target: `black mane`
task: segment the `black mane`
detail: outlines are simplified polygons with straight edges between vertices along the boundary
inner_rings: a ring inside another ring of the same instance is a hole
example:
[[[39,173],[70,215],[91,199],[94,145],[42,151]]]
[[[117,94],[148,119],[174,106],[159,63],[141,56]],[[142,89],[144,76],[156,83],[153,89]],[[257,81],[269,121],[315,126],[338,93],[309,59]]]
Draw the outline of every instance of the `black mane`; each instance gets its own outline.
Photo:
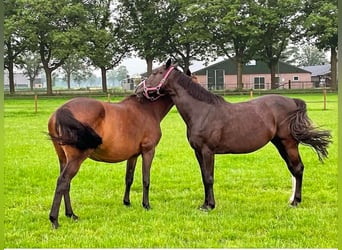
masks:
[[[211,104],[215,104],[226,101],[220,96],[212,93],[208,91],[199,84],[193,82],[191,78],[181,72],[180,72],[178,77],[179,77],[178,83],[189,93],[189,95],[198,100]]]

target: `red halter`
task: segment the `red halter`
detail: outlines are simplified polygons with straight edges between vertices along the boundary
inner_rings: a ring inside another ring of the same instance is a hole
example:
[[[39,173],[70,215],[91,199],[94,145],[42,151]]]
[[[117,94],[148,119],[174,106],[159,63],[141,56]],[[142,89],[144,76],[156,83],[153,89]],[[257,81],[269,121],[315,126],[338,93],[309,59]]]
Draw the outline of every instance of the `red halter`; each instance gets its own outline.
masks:
[[[158,99],[160,97],[164,95],[159,92],[159,91],[161,87],[167,79],[167,78],[171,72],[174,68],[175,67],[171,66],[166,73],[157,86],[151,87],[146,87],[145,80],[142,82],[143,86],[143,95],[148,99],[152,101],[154,101]],[[156,98],[155,96],[150,96],[149,92],[150,94],[155,93],[157,94]]]

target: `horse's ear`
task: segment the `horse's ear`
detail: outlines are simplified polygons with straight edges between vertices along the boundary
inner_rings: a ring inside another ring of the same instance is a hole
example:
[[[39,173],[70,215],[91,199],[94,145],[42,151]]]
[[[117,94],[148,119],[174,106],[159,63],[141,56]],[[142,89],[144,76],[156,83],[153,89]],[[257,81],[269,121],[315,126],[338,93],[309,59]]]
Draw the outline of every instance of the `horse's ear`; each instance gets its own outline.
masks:
[[[186,75],[191,76],[191,71],[188,69],[187,68]]]
[[[169,58],[166,63],[166,68],[169,68],[171,65],[171,58]]]

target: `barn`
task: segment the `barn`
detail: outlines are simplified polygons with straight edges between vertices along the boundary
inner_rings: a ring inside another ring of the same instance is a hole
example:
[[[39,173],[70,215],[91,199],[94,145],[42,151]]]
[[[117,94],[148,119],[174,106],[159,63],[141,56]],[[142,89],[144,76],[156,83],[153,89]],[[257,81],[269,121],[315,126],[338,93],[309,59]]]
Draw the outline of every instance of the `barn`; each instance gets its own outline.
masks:
[[[210,90],[237,89],[237,63],[232,59],[227,59],[196,71],[193,73],[197,78],[201,85]],[[260,60],[252,60],[242,66],[242,74],[243,89],[271,89],[271,73],[267,64]],[[311,80],[311,72],[280,61],[277,66],[276,76],[278,84],[278,88],[313,88],[314,86]]]

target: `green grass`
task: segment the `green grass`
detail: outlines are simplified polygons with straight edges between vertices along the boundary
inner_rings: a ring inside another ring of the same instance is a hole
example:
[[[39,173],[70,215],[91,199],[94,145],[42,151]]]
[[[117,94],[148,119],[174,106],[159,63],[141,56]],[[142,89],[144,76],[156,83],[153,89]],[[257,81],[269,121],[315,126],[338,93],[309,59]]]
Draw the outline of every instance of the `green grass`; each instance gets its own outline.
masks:
[[[323,111],[322,95],[317,94],[295,95],[307,101],[309,115],[315,123],[331,130],[335,142],[329,149],[330,156],[324,164],[320,164],[312,148],[301,146],[301,154],[305,167],[303,189],[303,201],[298,208],[290,208],[287,203],[291,193],[291,181],[289,172],[274,147],[270,144],[255,153],[240,155],[217,155],[215,165],[215,183],[214,187],[217,207],[209,212],[202,212],[197,208],[202,204],[204,195],[198,164],[185,136],[185,125],[174,107],[162,122],[163,136],[157,148],[151,173],[150,203],[153,209],[146,211],[142,208],[141,162],[139,159],[131,194],[132,207],[128,208],[122,205],[124,189],[125,163],[109,164],[86,160],[71,185],[71,198],[74,211],[81,218],[75,222],[64,216],[64,208],[62,204],[59,220],[61,227],[57,230],[52,230],[48,217],[59,169],[57,158],[51,143],[45,135],[48,119],[51,113],[67,99],[57,98],[53,99],[41,98],[38,103],[38,113],[35,113],[33,99],[17,98],[5,99],[5,154],[4,158],[5,184],[5,248],[206,248],[337,248],[337,94],[328,94],[327,110]],[[231,96],[227,98],[232,102],[248,100],[249,96]]]

